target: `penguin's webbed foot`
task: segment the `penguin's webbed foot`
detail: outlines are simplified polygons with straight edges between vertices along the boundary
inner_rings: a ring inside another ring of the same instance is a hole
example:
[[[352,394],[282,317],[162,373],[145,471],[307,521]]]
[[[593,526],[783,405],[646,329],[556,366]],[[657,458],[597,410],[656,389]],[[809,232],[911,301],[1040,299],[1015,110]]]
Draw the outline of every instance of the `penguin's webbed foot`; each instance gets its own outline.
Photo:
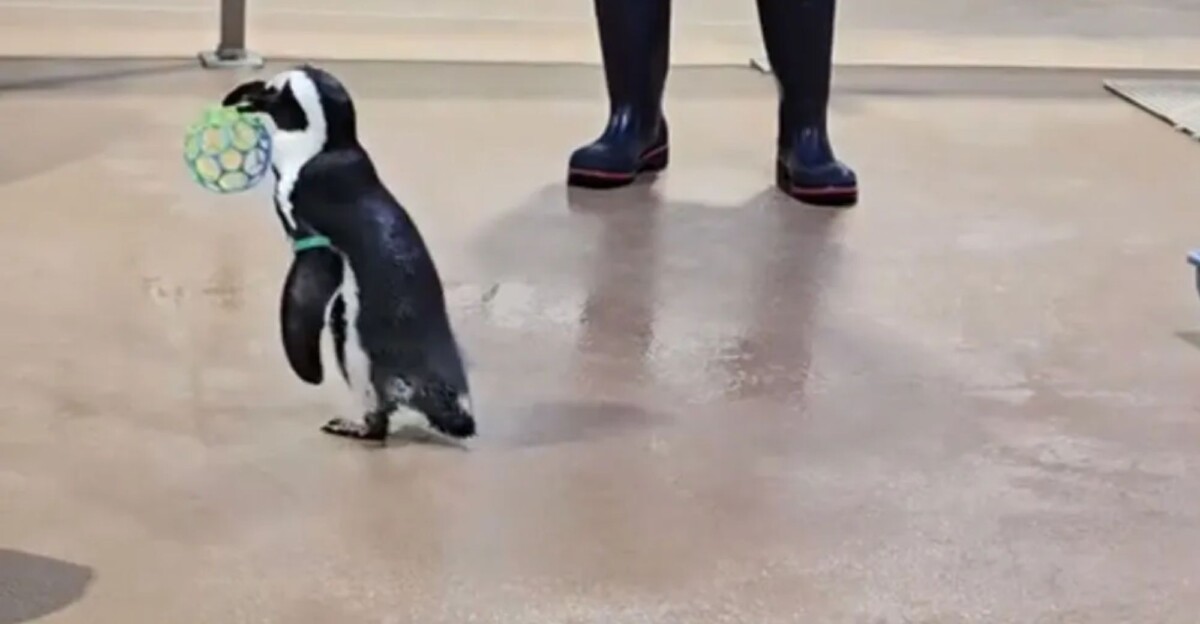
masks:
[[[363,423],[356,422],[343,418],[333,418],[321,428],[322,432],[336,436],[368,441],[375,441],[382,442],[386,440],[387,434],[387,428],[371,427]]]

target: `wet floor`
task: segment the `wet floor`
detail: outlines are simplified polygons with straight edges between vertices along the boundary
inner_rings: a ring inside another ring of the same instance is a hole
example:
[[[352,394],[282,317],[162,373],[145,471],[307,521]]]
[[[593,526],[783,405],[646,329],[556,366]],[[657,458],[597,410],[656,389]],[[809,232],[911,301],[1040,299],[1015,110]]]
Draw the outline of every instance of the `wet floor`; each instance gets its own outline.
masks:
[[[311,389],[290,375],[278,340],[276,301],[289,256],[263,188],[234,198],[209,195],[187,179],[179,161],[182,128],[237,77],[164,66],[120,78],[66,83],[40,77],[113,73],[111,65],[3,65],[11,89],[0,91],[0,230],[6,233],[0,304],[0,397],[0,622],[86,623],[386,622],[391,623],[1192,622],[1200,599],[1195,561],[1200,544],[1200,309],[1184,254],[1200,242],[1200,147],[1099,90],[1093,75],[912,74],[897,93],[895,73],[847,72],[831,117],[838,149],[860,172],[864,200],[851,212],[805,208],[771,191],[772,83],[745,70],[680,70],[671,81],[672,169],[655,183],[610,193],[568,192],[561,183],[567,152],[597,131],[604,108],[596,69],[334,65],[358,97],[362,133],[385,178],[422,227],[444,277],[453,317],[470,362],[482,435],[466,451],[402,442],[382,450],[320,435],[318,427],[348,404],[338,383]]]

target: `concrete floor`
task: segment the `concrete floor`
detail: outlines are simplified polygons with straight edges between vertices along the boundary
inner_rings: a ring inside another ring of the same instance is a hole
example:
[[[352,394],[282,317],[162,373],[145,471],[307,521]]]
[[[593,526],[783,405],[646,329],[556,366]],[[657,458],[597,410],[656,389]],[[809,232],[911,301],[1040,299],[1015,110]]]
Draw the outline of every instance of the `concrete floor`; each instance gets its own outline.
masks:
[[[678,70],[670,83],[673,166],[656,184],[605,194],[567,192],[561,182],[568,150],[597,132],[603,109],[596,69],[331,64],[358,96],[362,131],[386,179],[420,223],[440,265],[476,389],[481,435],[466,452],[412,443],[379,450],[320,435],[317,427],[344,406],[340,383],[310,389],[290,375],[277,338],[276,299],[288,257],[264,189],[228,199],[204,193],[184,176],[178,149],[185,123],[238,77],[163,64],[113,79],[121,63],[0,63],[10,87],[0,92],[0,230],[6,233],[0,304],[0,423],[0,623],[220,623],[793,623],[1192,623],[1200,603],[1200,390],[1200,308],[1183,255],[1200,241],[1200,147],[1098,89],[1098,76],[1082,73],[844,70],[832,120],[838,149],[862,176],[863,203],[844,213],[801,207],[771,191],[772,82],[747,70]],[[36,81],[40,76],[89,76],[96,81]]]

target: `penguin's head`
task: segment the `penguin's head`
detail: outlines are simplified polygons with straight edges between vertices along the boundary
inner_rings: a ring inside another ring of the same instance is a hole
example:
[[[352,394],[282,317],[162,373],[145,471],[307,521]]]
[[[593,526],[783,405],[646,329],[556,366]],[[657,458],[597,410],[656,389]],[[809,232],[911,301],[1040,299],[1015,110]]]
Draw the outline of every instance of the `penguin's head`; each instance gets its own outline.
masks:
[[[274,158],[276,166],[300,165],[322,151],[357,147],[356,118],[354,104],[348,92],[338,79],[328,72],[310,65],[302,65],[278,74],[267,80],[254,80],[237,86],[225,96],[222,105],[235,107],[244,112],[263,114],[271,120]]]

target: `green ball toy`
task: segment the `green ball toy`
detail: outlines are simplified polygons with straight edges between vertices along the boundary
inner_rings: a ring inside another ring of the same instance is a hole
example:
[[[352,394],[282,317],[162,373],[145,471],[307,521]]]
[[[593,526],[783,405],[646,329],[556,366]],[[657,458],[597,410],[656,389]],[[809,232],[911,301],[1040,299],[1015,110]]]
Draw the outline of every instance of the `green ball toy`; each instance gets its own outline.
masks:
[[[193,179],[206,189],[219,193],[236,193],[251,189],[264,179],[269,168],[271,153],[271,138],[266,126],[256,115],[239,112],[236,108],[215,106],[205,111],[202,117],[188,129],[184,142],[184,161]]]

